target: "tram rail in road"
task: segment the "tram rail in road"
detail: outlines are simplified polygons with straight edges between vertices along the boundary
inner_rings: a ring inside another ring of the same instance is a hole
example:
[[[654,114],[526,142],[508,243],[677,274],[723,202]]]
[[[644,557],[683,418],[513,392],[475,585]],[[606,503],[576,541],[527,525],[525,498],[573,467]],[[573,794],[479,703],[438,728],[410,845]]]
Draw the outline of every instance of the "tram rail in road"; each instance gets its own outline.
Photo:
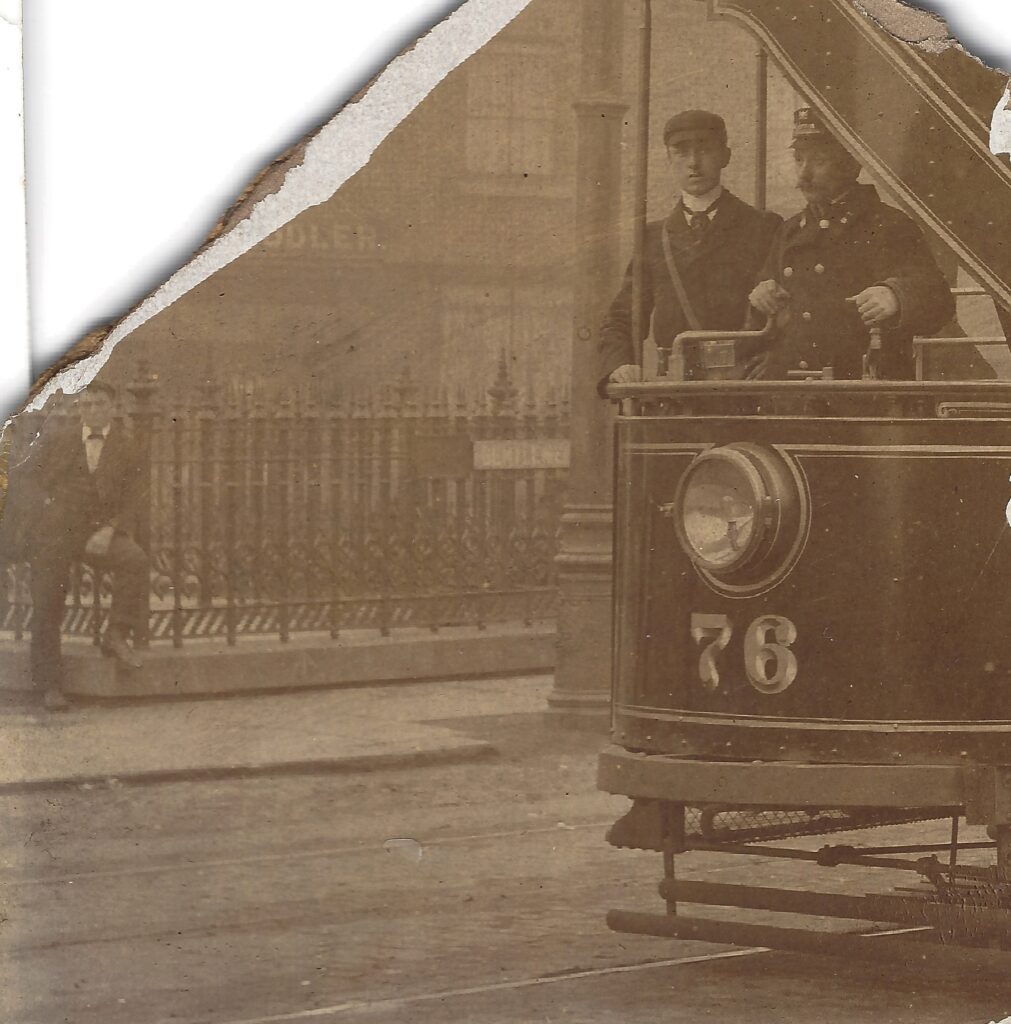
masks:
[[[255,854],[242,857],[179,861],[158,865],[147,865],[129,868],[77,872],[48,877],[40,876],[0,879],[0,886],[15,887],[41,886],[67,884],[94,879],[133,877],[176,873],[187,874],[202,870],[224,869],[262,864],[318,860],[336,857],[389,852],[383,842],[375,841],[343,846],[291,852]],[[420,847],[439,847],[491,840],[518,838],[567,831],[605,829],[611,825],[610,819],[572,824],[561,822],[554,825],[433,837],[417,841]]]
[[[395,1011],[426,1003],[501,992],[515,991],[597,978],[632,974],[668,968],[677,968],[751,957],[776,952],[770,948],[757,946],[718,951],[714,953],[659,960],[649,960],[623,965],[552,973],[526,979],[447,989],[401,997],[390,997],[371,1000],[353,1000],[329,1006],[256,1017],[238,1018],[216,1021],[212,1024],[283,1024],[287,1022],[309,1021],[322,1022],[353,1012]],[[902,928],[860,933],[851,937],[871,938],[927,932],[930,928]],[[178,1019],[160,1021],[156,1024],[178,1024]]]
[[[392,997],[373,1000],[354,1000],[330,1006],[252,1018],[242,1018],[214,1022],[214,1024],[282,1024],[289,1021],[325,1021],[329,1018],[355,1011],[395,1010],[427,1002],[500,992],[521,990],[612,975],[623,975],[664,968],[678,967],[753,956],[772,951],[762,947],[754,947],[722,951],[710,954],[662,960],[643,961],[638,963],[593,969],[554,973],[526,979],[449,989],[403,997]],[[178,1019],[158,1021],[158,1024],[179,1024]]]

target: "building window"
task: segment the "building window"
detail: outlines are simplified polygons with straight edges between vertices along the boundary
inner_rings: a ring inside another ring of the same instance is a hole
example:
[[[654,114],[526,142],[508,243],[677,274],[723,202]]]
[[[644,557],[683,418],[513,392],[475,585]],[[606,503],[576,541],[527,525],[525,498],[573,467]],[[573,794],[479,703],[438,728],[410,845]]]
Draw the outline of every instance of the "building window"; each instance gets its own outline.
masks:
[[[552,390],[563,391],[570,373],[572,296],[568,288],[555,285],[526,285],[507,287],[465,285],[448,287],[444,293],[442,321],[444,339],[439,379],[452,387],[481,388],[491,384],[500,354],[507,354],[514,383],[525,393],[531,385],[541,396]]]
[[[541,177],[554,172],[554,149],[557,130],[558,86],[554,64],[549,54],[532,51],[528,46],[490,51],[479,55],[468,72],[466,151],[467,170],[476,174]]]

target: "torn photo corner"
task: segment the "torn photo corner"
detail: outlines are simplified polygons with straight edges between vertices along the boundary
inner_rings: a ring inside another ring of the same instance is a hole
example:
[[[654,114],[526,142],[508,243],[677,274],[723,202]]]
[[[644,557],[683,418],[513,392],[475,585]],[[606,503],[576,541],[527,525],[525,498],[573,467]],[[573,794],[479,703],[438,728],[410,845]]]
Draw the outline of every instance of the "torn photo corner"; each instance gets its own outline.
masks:
[[[605,1020],[607,983],[623,1020],[648,1020],[671,1002],[671,970],[720,960],[675,992],[689,1015],[745,1020],[762,1004],[791,1022],[810,1019],[810,1005],[898,1020],[925,998],[950,1020],[1002,1017],[1011,898],[1011,650],[1004,609],[1010,567],[1011,161],[1004,145],[1009,78],[961,49],[941,22],[877,0],[470,0],[387,67],[361,96],[253,183],[188,265],[45,382],[0,441],[0,746],[0,808],[11,817],[6,872],[33,894],[3,908],[14,979],[0,986],[0,1018],[102,1024],[143,1019],[244,1024],[420,1012],[429,1021]],[[833,971],[792,968],[756,969],[754,957],[779,948],[841,956]],[[833,917],[925,934],[866,938],[821,926]],[[804,914],[806,931],[729,918],[746,909]],[[654,902],[656,913],[604,910],[631,890]],[[673,913],[688,901],[729,908],[726,920]],[[941,991],[938,962],[950,946],[964,959]],[[862,959],[904,964],[909,973],[850,967]],[[821,892],[818,869],[843,868]],[[675,876],[683,852],[699,875]]]
[[[382,70],[359,95],[353,97],[329,122],[267,166],[244,190],[232,208],[223,216],[192,261],[175,274],[120,321],[90,333],[58,364],[66,369],[60,380],[70,392],[82,387],[104,363],[111,346],[132,329],[308,207],[326,201],[349,178],[363,167],[379,143],[422,101],[445,75],[481,46],[522,10],[527,0],[483,0],[479,3],[462,3]],[[37,387],[29,407],[36,408],[53,392],[49,379],[43,389]]]

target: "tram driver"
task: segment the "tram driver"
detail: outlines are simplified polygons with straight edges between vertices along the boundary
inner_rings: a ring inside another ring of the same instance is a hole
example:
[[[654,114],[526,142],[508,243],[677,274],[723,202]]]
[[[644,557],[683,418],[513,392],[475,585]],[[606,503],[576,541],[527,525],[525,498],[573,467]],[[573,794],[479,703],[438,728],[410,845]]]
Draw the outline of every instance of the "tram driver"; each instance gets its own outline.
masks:
[[[643,313],[638,338],[633,340],[633,269],[630,264],[621,288],[602,323],[599,338],[598,391],[603,395],[607,383],[628,383],[642,379],[636,351],[652,329],[657,347],[670,349],[677,334],[690,330],[737,330],[743,327],[748,311],[748,294],[782,220],[776,213],[756,210],[723,187],[721,177],[731,158],[725,122],[719,115],[704,110],[686,110],[672,116],[665,125],[663,141],[678,197],[669,217],[646,225],[643,267]],[[689,375],[705,375],[704,367],[692,367],[694,353],[686,353]]]
[[[753,323],[774,316],[777,327],[767,353],[748,368],[748,376],[784,379],[792,371],[820,371],[830,366],[834,378],[860,378],[872,328],[881,331],[880,377],[907,380],[914,376],[913,336],[935,334],[955,313],[948,282],[940,271],[917,225],[905,214],[881,201],[873,184],[859,184],[860,164],[830,133],[815,111],[806,107],[795,111],[792,142],[797,184],[806,201],[806,208],[782,224],[750,298]]]

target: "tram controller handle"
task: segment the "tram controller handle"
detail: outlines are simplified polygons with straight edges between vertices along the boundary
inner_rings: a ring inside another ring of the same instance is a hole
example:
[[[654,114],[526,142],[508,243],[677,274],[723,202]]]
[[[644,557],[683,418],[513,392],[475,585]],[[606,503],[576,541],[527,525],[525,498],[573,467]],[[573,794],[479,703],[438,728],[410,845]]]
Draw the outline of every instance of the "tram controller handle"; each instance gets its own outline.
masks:
[[[870,330],[870,337],[868,349],[863,357],[862,377],[866,380],[880,380],[880,358],[882,347],[882,333],[880,328],[873,326]]]

